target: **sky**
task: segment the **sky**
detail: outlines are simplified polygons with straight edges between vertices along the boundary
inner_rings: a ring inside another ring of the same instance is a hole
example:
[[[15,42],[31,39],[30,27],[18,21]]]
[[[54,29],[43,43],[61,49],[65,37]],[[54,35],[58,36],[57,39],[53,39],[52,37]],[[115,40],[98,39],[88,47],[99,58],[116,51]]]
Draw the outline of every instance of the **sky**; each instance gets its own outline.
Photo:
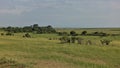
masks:
[[[51,25],[55,27],[72,27],[85,28],[102,27],[120,27],[120,0],[0,0],[0,26],[23,26],[35,24],[39,24],[41,26]]]

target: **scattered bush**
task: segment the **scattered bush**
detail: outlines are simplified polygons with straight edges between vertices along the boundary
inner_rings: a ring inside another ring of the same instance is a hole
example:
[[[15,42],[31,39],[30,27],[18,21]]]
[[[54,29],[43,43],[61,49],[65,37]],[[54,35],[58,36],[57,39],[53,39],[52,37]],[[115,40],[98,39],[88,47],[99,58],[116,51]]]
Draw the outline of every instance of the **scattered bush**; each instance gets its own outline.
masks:
[[[19,63],[14,60],[5,58],[6,57],[4,57],[0,59],[0,68],[25,68],[27,66],[23,64],[21,64]]]
[[[103,44],[108,45],[113,41],[110,40],[104,39],[99,41],[102,43],[100,44],[105,45]]]
[[[68,36],[64,36],[59,39],[61,42],[62,43],[70,43],[70,38]]]
[[[77,38],[73,36],[72,38],[71,36],[71,42],[74,43],[75,43],[75,42]]]
[[[91,40],[87,40],[86,43],[86,45],[92,45],[92,41]]]
[[[15,35],[11,32],[7,32],[6,35],[9,36],[13,36]]]
[[[23,37],[31,38],[31,35],[29,33],[25,33],[27,34],[23,35]]]
[[[70,35],[66,32],[58,32],[56,33],[60,36],[68,36]]]
[[[5,33],[1,33],[1,36],[5,35],[3,34]]]
[[[78,44],[82,44],[82,42],[84,39],[83,38],[79,38],[78,36],[77,40]]]

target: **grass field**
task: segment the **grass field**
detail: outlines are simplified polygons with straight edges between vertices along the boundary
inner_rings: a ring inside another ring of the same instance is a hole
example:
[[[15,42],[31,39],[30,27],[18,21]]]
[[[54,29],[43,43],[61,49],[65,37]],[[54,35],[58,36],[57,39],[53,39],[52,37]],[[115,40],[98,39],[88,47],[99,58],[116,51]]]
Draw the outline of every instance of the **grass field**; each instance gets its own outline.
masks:
[[[82,38],[90,39],[94,41],[96,43],[92,45],[80,45],[76,43],[74,44],[60,44],[60,41],[58,40],[48,40],[48,38],[53,37],[59,37],[58,35],[54,34],[31,34],[32,38],[24,38],[21,36],[25,33],[18,33],[14,35],[16,36],[0,36],[0,58],[1,58],[5,57],[4,61],[13,60],[17,67],[13,66],[13,62],[10,66],[9,64],[11,63],[6,64],[2,64],[0,60],[0,68],[116,68],[120,68],[120,36],[110,36],[106,38],[109,39],[113,40],[111,44],[108,46],[104,46],[100,44],[99,40],[103,38],[91,36],[85,36]],[[83,29],[76,30],[76,29],[71,29],[71,30],[75,30],[79,33],[79,31],[88,30],[88,32],[99,31],[103,31],[109,33],[120,33],[120,29],[111,29],[113,30],[108,29],[104,30],[104,29]],[[59,31],[63,31],[64,30],[63,29],[59,29]],[[66,29],[65,31],[71,31]],[[19,65],[23,65],[22,67],[20,66]],[[17,66],[18,64],[18,67]]]

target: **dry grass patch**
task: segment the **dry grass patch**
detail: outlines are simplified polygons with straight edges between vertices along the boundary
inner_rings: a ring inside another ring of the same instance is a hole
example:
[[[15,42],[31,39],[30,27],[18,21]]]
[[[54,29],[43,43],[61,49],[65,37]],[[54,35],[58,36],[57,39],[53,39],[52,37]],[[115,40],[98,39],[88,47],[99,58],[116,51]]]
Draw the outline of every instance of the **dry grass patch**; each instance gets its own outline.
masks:
[[[66,63],[57,62],[48,60],[40,60],[42,61],[38,61],[34,66],[34,68],[75,68],[70,65]]]
[[[120,46],[120,41],[114,41],[113,40],[112,45]]]
[[[21,64],[14,60],[5,58],[6,57],[4,57],[0,59],[0,68],[24,68],[27,67],[23,64]]]
[[[0,41],[0,45],[6,45],[15,44],[15,42],[7,41]]]

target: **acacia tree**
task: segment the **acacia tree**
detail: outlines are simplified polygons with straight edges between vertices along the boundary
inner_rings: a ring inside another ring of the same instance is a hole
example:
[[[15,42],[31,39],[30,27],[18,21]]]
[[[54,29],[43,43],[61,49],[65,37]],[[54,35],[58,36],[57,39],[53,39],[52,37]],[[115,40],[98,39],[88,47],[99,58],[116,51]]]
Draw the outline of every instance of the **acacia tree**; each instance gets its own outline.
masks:
[[[80,34],[82,35],[86,35],[87,33],[87,31],[84,31]]]
[[[72,36],[76,36],[77,35],[75,31],[70,31],[70,35]]]

